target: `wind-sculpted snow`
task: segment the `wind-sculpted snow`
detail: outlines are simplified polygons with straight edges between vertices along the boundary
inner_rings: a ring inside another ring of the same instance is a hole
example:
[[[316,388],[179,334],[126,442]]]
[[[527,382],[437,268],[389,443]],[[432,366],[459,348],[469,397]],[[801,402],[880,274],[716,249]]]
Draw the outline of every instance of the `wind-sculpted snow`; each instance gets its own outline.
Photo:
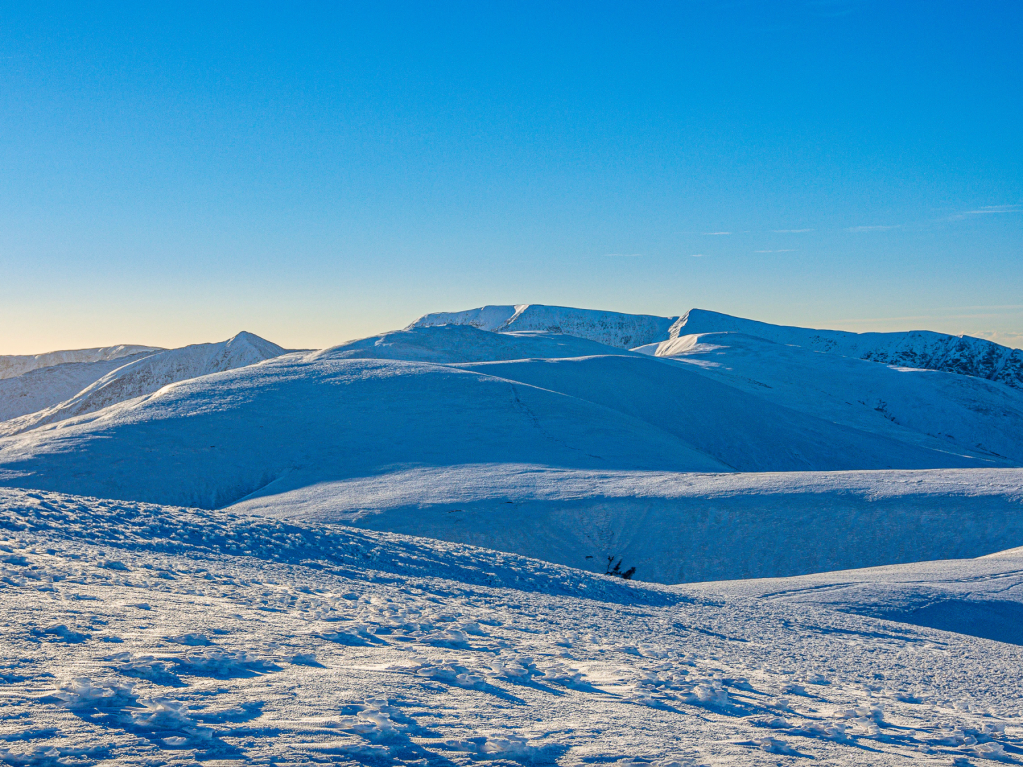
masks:
[[[0,379],[15,377],[40,368],[71,363],[83,363],[115,360],[144,352],[161,351],[158,347],[134,345],[118,345],[107,347],[50,352],[36,355],[12,355],[0,356]]]
[[[365,529],[382,530],[482,546],[603,573],[611,561],[620,562],[622,571],[635,566],[635,579],[669,584],[708,580],[774,577],[859,567],[983,555],[1023,543],[1023,470],[947,470],[943,471],[704,474],[554,470],[540,466],[472,465],[433,469],[422,468],[394,471],[361,479],[315,484],[284,492],[257,493],[230,509],[307,522],[340,522]]]
[[[1017,762],[1023,754],[1023,648],[1011,633],[992,636],[1021,607],[1023,560],[1014,555],[772,580],[702,584],[675,589],[631,583],[480,549],[357,530],[24,491],[0,491],[0,760],[10,765],[108,765],[196,763],[423,765],[468,767],[483,760],[512,765],[776,765],[781,760],[843,765],[893,764],[915,758],[931,764]],[[919,608],[926,603],[989,611],[985,627],[948,621],[938,628]]]
[[[782,406],[862,430],[937,449],[969,450],[1023,464],[1023,392],[978,378],[935,371],[882,365],[833,354],[822,354],[803,347],[776,343],[734,332],[684,336],[635,350],[675,360],[692,370]]]
[[[213,344],[200,344],[156,352],[128,362],[104,375],[68,399],[41,410],[0,424],[0,435],[17,434],[44,425],[95,412],[112,405],[152,393],[167,385],[207,375],[250,365],[282,355],[285,350],[252,334],[243,332],[227,341]]]
[[[489,306],[462,312],[429,314],[417,320],[409,328],[449,325],[470,325],[484,330],[504,332],[517,331],[543,331],[580,337],[618,348],[631,348],[666,338],[670,327],[677,318],[668,318],[603,311],[538,305],[519,305],[515,306]]]
[[[112,371],[156,352],[145,351],[115,359],[92,362],[73,362],[57,364],[35,369],[18,376],[0,379],[0,422],[49,408],[71,398]]]
[[[773,325],[694,308],[674,323],[669,332],[670,339],[689,335],[726,332],[743,334],[783,344],[796,345],[815,351],[846,356],[896,366],[943,371],[991,380],[1017,389],[1023,388],[1023,350],[1005,347],[983,339],[924,331],[877,333],[857,333]]]

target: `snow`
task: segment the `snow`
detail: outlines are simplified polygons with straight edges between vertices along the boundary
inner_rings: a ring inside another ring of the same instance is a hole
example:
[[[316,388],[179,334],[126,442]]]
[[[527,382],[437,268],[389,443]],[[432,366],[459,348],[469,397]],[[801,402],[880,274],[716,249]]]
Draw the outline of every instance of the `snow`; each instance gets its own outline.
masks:
[[[470,325],[484,330],[503,332],[534,330],[571,335],[619,348],[630,348],[666,338],[670,328],[676,319],[614,312],[539,305],[517,305],[513,306],[489,306],[462,312],[429,314],[415,321],[408,329],[449,325]]]
[[[1023,387],[1023,350],[1005,347],[986,340],[965,336],[955,336],[927,331],[876,333],[858,333],[830,330],[820,330],[774,325],[698,309],[693,309],[678,319],[668,332],[671,339],[683,336],[725,332],[739,333],[783,344],[795,345],[816,351],[905,367],[939,370],[991,380],[1018,389]]]
[[[246,366],[282,355],[285,350],[250,333],[242,332],[225,342],[193,345],[144,355],[115,368],[65,400],[0,424],[0,435],[16,434],[39,426],[98,411],[109,406],[155,392],[167,385],[223,371]]]
[[[383,359],[348,359],[321,352],[286,354],[259,364],[179,382],[144,397],[0,439],[0,483],[106,497],[220,508],[254,493],[279,493],[324,482],[371,476],[400,467],[440,467],[473,464],[536,464],[553,468],[673,472],[861,470],[1011,466],[1013,462],[943,446],[938,450],[851,428],[776,405],[706,377],[696,369],[643,355],[620,353],[584,357],[485,363],[441,364]],[[460,328],[431,328],[426,336],[462,335]],[[542,353],[548,340],[534,339]]]
[[[783,344],[805,347],[810,350],[905,367],[937,370],[987,379],[1015,388],[1023,388],[1023,350],[1005,347],[983,339],[924,331],[881,333],[859,333],[780,326],[695,308],[679,316],[660,317],[535,304],[531,305],[487,306],[466,311],[428,314],[415,321],[409,328],[449,325],[467,325],[494,332],[537,330],[573,335],[620,348],[635,348],[688,336],[722,332],[737,333]]]
[[[0,422],[49,408],[71,398],[107,374],[131,362],[154,353],[149,350],[109,360],[90,362],[69,362],[38,368],[14,377],[0,378]]]
[[[479,763],[680,767],[698,765],[1019,763],[1023,756],[1023,398],[1010,349],[937,334],[849,334],[772,326],[696,310],[678,319],[521,304],[426,316],[407,328],[313,352],[290,352],[247,333],[218,344],[51,361],[0,380],[0,758],[11,765],[257,764],[468,765]]]
[[[1023,751],[1023,657],[1014,612],[1023,608],[1023,560],[1016,554],[768,580],[714,582],[673,587],[634,583],[483,549],[356,529],[18,490],[0,490],[0,544],[19,564],[0,563],[0,679],[0,758],[10,764],[336,763],[469,765],[481,760],[510,764],[771,765],[809,759],[821,764],[972,763],[976,760],[1018,761]],[[954,618],[970,610],[986,610],[992,620],[981,626]],[[926,605],[958,605],[940,627]],[[197,647],[169,640],[186,634],[207,637],[211,645]],[[332,638],[343,634],[364,638],[357,643]]]
[[[158,347],[134,345],[117,345],[108,347],[50,352],[36,355],[12,355],[0,356],[0,379],[12,378],[40,368],[70,363],[83,363],[115,360],[144,352],[160,351]]]
[[[796,575],[861,566],[978,556],[1023,543],[1023,469],[933,471],[703,474],[659,472],[601,472],[555,469],[538,466],[472,465],[455,467],[393,471],[367,478],[316,484],[289,491],[255,494],[230,510],[309,522],[338,522],[366,529],[395,532],[494,548],[603,574],[611,557],[636,570],[637,580],[667,583]]]
[[[1023,391],[974,377],[930,370],[889,366],[765,340],[733,332],[682,336],[635,350],[678,361],[704,375],[777,404],[858,429],[938,449],[970,450],[1023,463]]]

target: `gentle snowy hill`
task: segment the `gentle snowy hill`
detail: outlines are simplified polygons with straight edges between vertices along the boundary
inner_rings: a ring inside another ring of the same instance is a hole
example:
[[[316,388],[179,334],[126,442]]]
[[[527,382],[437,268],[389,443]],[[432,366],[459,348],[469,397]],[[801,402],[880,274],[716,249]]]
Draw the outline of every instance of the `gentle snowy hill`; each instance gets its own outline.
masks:
[[[250,333],[242,332],[225,342],[193,345],[149,354],[114,369],[68,399],[39,411],[0,424],[0,435],[17,434],[43,425],[94,412],[115,404],[152,393],[169,384],[257,363],[284,354],[286,350]]]
[[[45,409],[69,399],[110,372],[150,354],[158,352],[146,351],[110,360],[64,363],[35,369],[18,376],[0,379],[0,422]]]
[[[836,355],[815,352],[803,347],[786,345],[732,332],[685,336],[640,348],[635,351],[678,360],[692,370],[785,407],[867,431],[938,449],[971,450],[1023,464],[1023,390],[1009,388],[978,378],[930,370],[894,367]]]
[[[659,472],[609,472],[556,469],[541,466],[469,465],[398,470],[360,479],[314,484],[279,494],[285,483],[273,485],[230,508],[237,511],[314,522],[339,522],[368,529],[428,537],[507,551],[597,572],[605,572],[609,556],[635,570],[637,580],[672,583],[722,579],[775,577],[930,559],[979,556],[1023,543],[1023,470],[939,470],[904,472],[852,472],[703,474]]]
[[[631,353],[573,358],[451,365],[390,360],[347,359],[348,347],[335,352],[296,353],[228,372],[183,381],[147,396],[0,440],[0,484],[44,488],[99,496],[213,507],[226,505],[269,485],[278,493],[318,483],[367,476],[408,466],[442,467],[469,464],[536,464],[557,468],[668,471],[760,471],[946,468],[1013,464],[959,452],[934,450],[836,424],[777,405],[712,380],[680,364]],[[442,348],[465,336],[465,329],[439,326],[414,335],[431,348]],[[548,338],[532,338],[540,355],[550,347]]]
[[[15,377],[39,368],[69,363],[94,362],[113,360],[136,354],[140,352],[159,351],[158,347],[134,345],[120,345],[108,347],[50,352],[37,355],[14,355],[0,356],[0,379]]]
[[[417,320],[409,328],[449,325],[469,325],[485,330],[502,332],[531,330],[565,334],[587,339],[618,348],[628,348],[639,346],[666,338],[670,328],[677,318],[668,318],[603,311],[539,305],[519,305],[515,306],[489,306],[462,312],[429,314]]]
[[[1005,347],[986,340],[965,336],[955,336],[927,331],[879,333],[858,333],[830,330],[818,330],[769,324],[698,309],[693,309],[674,323],[669,332],[670,338],[698,334],[725,332],[739,333],[785,344],[801,346],[812,350],[904,367],[938,370],[991,380],[1016,388],[1023,388],[1023,350]]]
[[[368,531],[24,491],[0,491],[0,760],[9,765],[268,764],[571,765],[855,765],[1016,763],[1023,752],[1023,622],[1023,560],[1017,554],[773,580],[736,581],[671,588],[629,582],[488,550]]]

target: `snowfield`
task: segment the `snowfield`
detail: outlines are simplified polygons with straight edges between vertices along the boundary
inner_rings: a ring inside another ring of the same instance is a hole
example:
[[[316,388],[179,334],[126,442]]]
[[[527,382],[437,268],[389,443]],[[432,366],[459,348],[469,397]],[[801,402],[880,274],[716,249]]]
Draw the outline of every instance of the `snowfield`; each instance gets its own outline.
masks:
[[[0,642],[0,757],[8,764],[272,763],[277,764],[603,764],[758,765],[815,761],[822,764],[1017,763],[1023,755],[1022,557],[1011,551],[1002,556],[772,580],[709,583],[671,588],[624,581],[492,551],[337,526],[286,523],[255,517],[10,490],[0,492]]]
[[[12,765],[315,764],[467,766],[482,763],[685,767],[693,765],[1023,764],[1023,351],[934,333],[856,334],[775,326],[699,310],[667,317],[520,304],[427,315],[406,328],[316,351],[289,351],[247,332],[224,342],[168,350],[120,346],[0,360],[0,763]]]

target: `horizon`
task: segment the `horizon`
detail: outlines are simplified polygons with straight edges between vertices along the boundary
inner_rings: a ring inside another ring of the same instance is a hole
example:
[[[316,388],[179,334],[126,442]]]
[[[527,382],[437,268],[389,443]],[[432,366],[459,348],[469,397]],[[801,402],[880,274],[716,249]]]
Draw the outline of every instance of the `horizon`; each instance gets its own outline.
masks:
[[[289,351],[311,351],[349,343],[366,338],[410,329],[416,321],[432,314],[441,313],[451,313],[441,311],[422,315],[405,326],[383,330],[361,337],[347,338],[325,347],[301,346],[282,346]],[[119,343],[100,345],[75,349],[50,349],[45,351],[25,354],[5,354],[0,349],[0,356],[40,356],[53,353],[122,346],[150,347],[163,350],[181,347],[167,347],[154,344],[127,341]],[[192,341],[181,346],[222,343],[244,334],[252,335],[275,344],[274,340],[242,328],[224,338],[201,341]],[[536,304],[507,304],[503,305],[487,304],[481,307],[455,311],[467,311],[494,306],[549,306],[553,308],[570,309],[581,311],[605,311],[595,307],[564,307]],[[642,316],[652,316],[676,319],[694,311],[716,312],[698,307],[694,307],[677,315],[646,315],[638,313],[622,313]],[[860,333],[868,333],[877,331],[851,331],[840,328],[825,328],[819,327],[812,330]],[[965,334],[947,334],[962,338],[973,338],[986,341],[991,340]],[[914,328],[904,332],[935,332],[925,328]],[[1011,349],[1023,349],[1019,346],[1001,344]],[[757,321],[756,318],[740,318]]]
[[[138,343],[170,348],[233,336],[241,327],[289,348],[321,348],[403,326],[426,313],[519,302],[667,316],[694,306],[769,323],[860,332],[930,330],[1023,348],[1023,151],[1018,126],[1023,123],[1023,5],[1008,2],[887,4],[870,0],[794,1],[767,6],[754,3],[494,5],[375,5],[108,7],[93,9],[8,6],[0,40],[3,115],[0,232],[0,355]]]

